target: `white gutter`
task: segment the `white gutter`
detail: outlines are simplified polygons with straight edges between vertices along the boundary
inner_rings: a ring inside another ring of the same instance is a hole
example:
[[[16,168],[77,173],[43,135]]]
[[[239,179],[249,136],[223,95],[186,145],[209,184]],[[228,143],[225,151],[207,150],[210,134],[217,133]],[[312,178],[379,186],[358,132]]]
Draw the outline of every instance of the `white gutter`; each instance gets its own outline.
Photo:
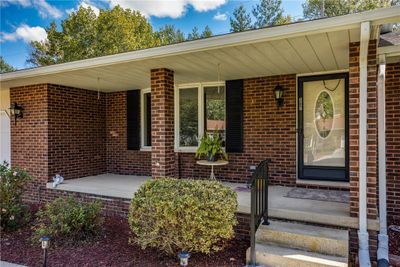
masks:
[[[321,33],[337,31],[347,29],[349,30],[358,28],[361,22],[370,20],[372,25],[378,25],[390,22],[395,22],[400,20],[400,6],[394,6],[392,7],[335,17],[289,24],[274,27],[235,33],[226,34],[198,40],[190,41],[164,46],[105,56],[55,65],[22,70],[8,73],[0,74],[0,81],[7,81],[17,79],[33,77],[69,71],[99,67],[128,62],[132,62],[149,59],[162,58],[169,56],[178,55],[221,48],[226,47],[282,39],[292,37]]]
[[[379,213],[380,231],[378,235],[378,249],[377,254],[378,262],[378,266],[389,266],[388,247],[387,223],[386,194],[386,140],[385,103],[385,82],[386,62],[386,58],[385,54],[379,56],[378,83],[377,82],[378,90],[378,154],[379,164],[378,162],[379,170]]]
[[[359,243],[359,262],[360,266],[365,267],[371,266],[369,251],[369,236],[367,230],[367,148],[367,96],[368,74],[367,70],[368,56],[368,50],[370,35],[370,22],[361,22],[360,37],[359,68],[359,136],[359,229],[358,233]]]

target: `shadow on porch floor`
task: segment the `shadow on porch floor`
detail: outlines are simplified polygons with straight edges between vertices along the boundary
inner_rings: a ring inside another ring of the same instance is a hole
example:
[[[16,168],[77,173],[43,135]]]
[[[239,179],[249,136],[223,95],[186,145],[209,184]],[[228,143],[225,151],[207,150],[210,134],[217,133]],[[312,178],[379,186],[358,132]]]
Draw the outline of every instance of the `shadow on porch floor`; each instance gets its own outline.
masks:
[[[269,186],[269,217],[291,220],[351,228],[358,228],[358,219],[349,215],[349,204],[329,201],[321,201],[308,199],[290,198],[286,196],[291,187],[275,186]],[[59,190],[77,192],[105,196],[131,199],[140,186],[147,180],[152,178],[143,176],[108,174],[66,180],[54,190]],[[239,205],[238,210],[241,213],[250,214],[250,191],[246,189],[246,184],[242,183],[230,183],[224,182],[224,184],[237,192]],[[372,219],[368,225],[371,230],[379,229],[378,221]],[[53,189],[52,183],[48,183],[46,188]]]

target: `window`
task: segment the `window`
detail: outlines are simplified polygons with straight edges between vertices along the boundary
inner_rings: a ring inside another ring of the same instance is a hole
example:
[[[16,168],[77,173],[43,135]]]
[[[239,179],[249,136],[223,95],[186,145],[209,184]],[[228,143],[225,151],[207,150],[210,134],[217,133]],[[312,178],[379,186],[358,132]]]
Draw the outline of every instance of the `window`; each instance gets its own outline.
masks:
[[[198,145],[198,135],[199,131],[198,118],[198,88],[187,88],[179,90],[179,147],[193,147]]]
[[[225,86],[211,86],[209,87],[204,87],[204,97],[205,101],[204,114],[205,121],[204,125],[205,129],[205,132],[210,133],[217,132],[221,134],[224,141],[225,139]]]
[[[141,116],[141,122],[142,120],[141,126],[142,132],[141,130],[142,142],[142,148],[150,148],[151,146],[151,133],[152,135],[151,126],[151,90],[149,89],[144,89],[146,90],[142,90],[142,94],[141,101],[142,105]]]
[[[198,84],[183,86],[178,86],[175,99],[176,103],[175,128],[175,139],[176,148],[189,151],[193,151],[198,147],[199,138],[205,133],[210,133],[218,131],[225,140],[225,85],[223,81],[222,83],[214,83]]]

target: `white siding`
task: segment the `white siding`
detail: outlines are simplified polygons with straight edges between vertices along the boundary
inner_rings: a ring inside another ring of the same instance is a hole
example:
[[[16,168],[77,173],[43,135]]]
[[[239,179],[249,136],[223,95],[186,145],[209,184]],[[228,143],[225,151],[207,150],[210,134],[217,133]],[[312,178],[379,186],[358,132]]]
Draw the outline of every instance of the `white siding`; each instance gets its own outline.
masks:
[[[9,89],[0,89],[0,162],[6,161],[9,162],[11,161],[11,141],[10,124],[10,120],[5,111],[3,111],[8,109],[10,105],[10,98]]]

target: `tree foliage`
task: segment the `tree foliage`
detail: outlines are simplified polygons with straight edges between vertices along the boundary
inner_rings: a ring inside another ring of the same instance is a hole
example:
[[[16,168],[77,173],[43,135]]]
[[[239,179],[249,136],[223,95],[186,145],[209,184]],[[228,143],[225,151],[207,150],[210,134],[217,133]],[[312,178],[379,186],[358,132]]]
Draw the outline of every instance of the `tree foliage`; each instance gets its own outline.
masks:
[[[342,15],[369,10],[385,7],[390,7],[388,6],[399,4],[400,1],[396,0],[379,0],[381,1],[373,0],[306,0],[306,2],[302,4],[303,10],[303,14],[304,18],[309,19],[313,19],[323,17],[329,17]]]
[[[239,32],[251,29],[252,27],[252,22],[250,14],[248,13],[243,5],[241,5],[233,10],[233,17],[230,17],[230,24],[231,28],[230,31],[233,32]]]
[[[167,24],[166,26],[160,28],[158,32],[155,33],[156,37],[157,45],[164,45],[181,42],[185,40],[185,38],[184,34],[181,30],[177,29],[172,25]]]
[[[277,25],[284,21],[283,10],[281,6],[283,1],[279,0],[261,0],[259,4],[256,4],[253,8],[252,13],[255,18],[254,28],[261,28],[263,27]]]
[[[7,63],[3,58],[4,57],[0,56],[0,73],[11,72],[11,71],[15,71],[15,68]]]
[[[118,53],[150,47],[156,44],[156,37],[150,24],[147,19],[138,12],[116,6],[112,9],[108,10],[101,10],[98,17],[90,7],[86,8],[80,7],[78,11],[71,13],[68,18],[61,23],[61,30],[57,30],[57,25],[53,22],[46,30],[48,35],[46,41],[35,41],[31,43],[32,50],[28,62],[37,66],[66,62],[105,55]]]

